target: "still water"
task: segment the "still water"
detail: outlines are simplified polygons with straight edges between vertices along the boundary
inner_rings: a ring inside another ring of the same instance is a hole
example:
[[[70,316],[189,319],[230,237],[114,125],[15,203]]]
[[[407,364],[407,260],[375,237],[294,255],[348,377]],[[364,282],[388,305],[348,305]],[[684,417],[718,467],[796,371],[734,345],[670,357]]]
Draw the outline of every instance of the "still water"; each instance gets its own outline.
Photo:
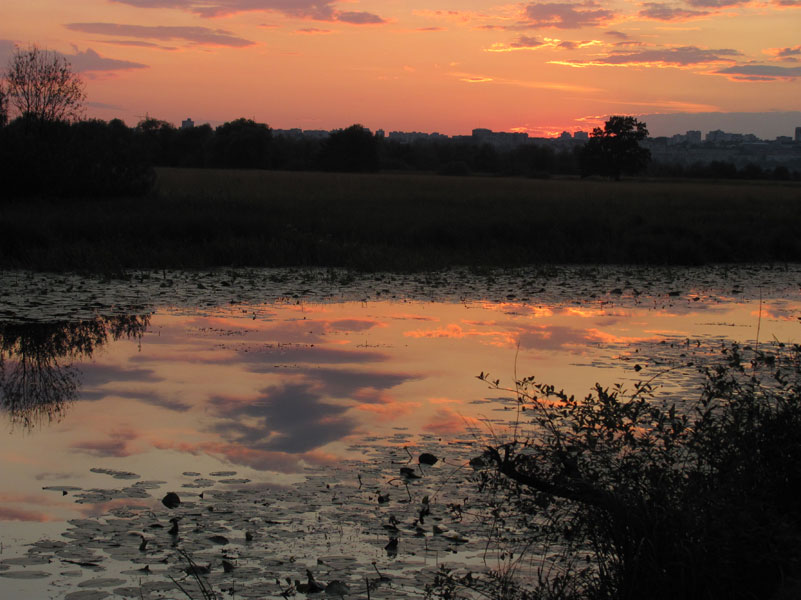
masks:
[[[680,400],[694,393],[699,367],[725,341],[752,344],[801,343],[799,270],[752,267],[673,271],[616,269],[474,274],[455,272],[419,277],[378,276],[356,279],[346,274],[273,271],[138,274],[123,282],[12,273],[0,276],[0,396],[3,430],[0,440],[0,598],[179,597],[167,576],[142,583],[141,565],[180,563],[175,539],[145,531],[157,520],[169,527],[170,512],[160,502],[168,490],[178,492],[190,512],[180,516],[200,529],[226,536],[222,550],[187,537],[184,547],[212,565],[236,558],[240,580],[229,590],[220,570],[218,587],[237,597],[271,597],[282,592],[276,577],[304,578],[307,567],[355,585],[381,568],[396,575],[398,585],[385,597],[415,597],[414,577],[403,583],[403,573],[436,566],[443,553],[458,553],[449,543],[466,543],[467,530],[439,548],[430,534],[391,555],[385,533],[367,531],[387,518],[375,501],[384,492],[413,506],[420,494],[390,478],[395,466],[426,450],[440,455],[438,489],[464,480],[451,476],[486,436],[502,437],[516,415],[509,394],[489,389],[474,376],[488,372],[507,386],[527,374],[581,396],[594,384],[653,380],[661,396]],[[198,525],[200,510],[210,498],[229,507],[229,517]],[[249,547],[260,522],[274,524],[260,533],[265,544]],[[339,504],[324,495],[341,488]]]

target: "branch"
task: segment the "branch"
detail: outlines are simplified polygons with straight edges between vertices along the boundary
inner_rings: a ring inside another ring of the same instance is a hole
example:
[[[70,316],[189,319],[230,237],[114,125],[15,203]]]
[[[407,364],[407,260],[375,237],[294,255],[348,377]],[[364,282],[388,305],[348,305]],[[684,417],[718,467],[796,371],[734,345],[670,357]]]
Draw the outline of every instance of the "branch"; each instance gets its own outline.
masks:
[[[520,471],[510,457],[509,447],[506,445],[503,458],[497,448],[488,447],[487,452],[497,466],[500,473],[518,483],[543,493],[603,509],[611,513],[618,513],[624,510],[624,506],[615,495],[605,490],[601,489],[582,479],[571,477],[568,484],[560,484]]]

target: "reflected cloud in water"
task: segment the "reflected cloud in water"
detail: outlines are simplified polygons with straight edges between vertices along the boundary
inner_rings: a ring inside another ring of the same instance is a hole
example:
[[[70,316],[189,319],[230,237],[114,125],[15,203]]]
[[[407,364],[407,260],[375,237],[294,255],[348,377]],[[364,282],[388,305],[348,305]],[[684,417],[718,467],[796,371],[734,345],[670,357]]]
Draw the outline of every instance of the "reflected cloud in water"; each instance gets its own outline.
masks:
[[[349,407],[325,402],[325,397],[310,384],[290,384],[282,386],[275,386],[263,389],[259,398],[246,403],[239,401],[232,402],[223,397],[212,398],[211,403],[217,410],[217,414],[225,419],[209,428],[231,442],[257,450],[280,451],[288,453],[303,453],[341,439],[353,433],[358,425],[356,420],[345,415]]]
[[[92,440],[73,443],[70,447],[73,451],[82,452],[97,457],[128,457],[139,452],[130,446],[130,442],[139,438],[139,436],[136,432],[129,430],[119,430],[110,433],[108,440]]]

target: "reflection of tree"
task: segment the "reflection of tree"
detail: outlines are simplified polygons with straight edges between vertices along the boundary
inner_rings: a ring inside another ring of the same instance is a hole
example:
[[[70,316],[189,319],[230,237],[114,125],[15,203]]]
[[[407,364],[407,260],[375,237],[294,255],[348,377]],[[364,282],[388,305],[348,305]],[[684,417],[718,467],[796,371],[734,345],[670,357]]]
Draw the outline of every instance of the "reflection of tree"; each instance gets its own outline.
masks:
[[[151,319],[148,315],[124,315],[69,322],[64,321],[40,323],[0,323],[0,408],[9,414],[12,423],[19,423],[26,427],[31,427],[47,418],[49,422],[62,416],[68,403],[76,398],[79,385],[79,371],[71,365],[71,360],[91,357],[96,349],[108,342],[110,338],[115,341],[122,338],[141,338]]]

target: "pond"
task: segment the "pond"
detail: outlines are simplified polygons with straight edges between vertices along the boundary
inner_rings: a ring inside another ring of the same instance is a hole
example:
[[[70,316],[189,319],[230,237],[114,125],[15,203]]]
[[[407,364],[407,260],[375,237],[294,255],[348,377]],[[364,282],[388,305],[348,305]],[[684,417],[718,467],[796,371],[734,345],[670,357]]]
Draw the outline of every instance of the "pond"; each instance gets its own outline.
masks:
[[[0,273],[0,398],[4,428],[0,443],[1,588],[6,598],[178,598],[182,586],[194,597],[203,597],[188,561],[194,561],[208,583],[225,597],[274,597],[308,590],[307,568],[317,583],[342,582],[330,594],[378,598],[417,597],[440,563],[479,569],[493,565],[479,519],[454,518],[453,503],[478,503],[466,463],[489,440],[504,439],[525,416],[517,413],[513,393],[497,392],[475,377],[483,372],[513,388],[515,377],[531,376],[584,396],[594,383],[653,381],[661,398],[680,400],[697,392],[698,368],[727,341],[750,344],[801,343],[801,269],[754,266],[698,269],[590,268],[360,276],[334,271],[238,270],[203,272],[138,272],[113,280],[14,272]],[[181,502],[170,509],[162,500],[176,492]],[[436,464],[419,463],[422,452],[436,456]]]

